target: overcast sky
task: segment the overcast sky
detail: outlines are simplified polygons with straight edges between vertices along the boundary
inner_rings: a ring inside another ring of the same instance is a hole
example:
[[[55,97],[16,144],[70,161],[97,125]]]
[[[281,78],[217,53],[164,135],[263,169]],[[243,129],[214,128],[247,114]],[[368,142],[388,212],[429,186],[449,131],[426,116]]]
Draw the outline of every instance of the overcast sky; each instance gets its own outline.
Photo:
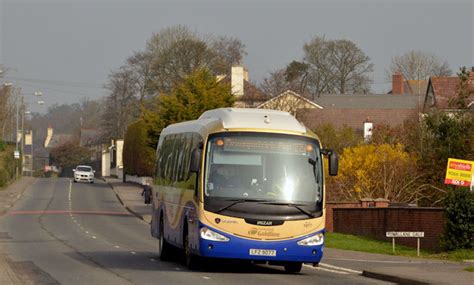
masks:
[[[132,52],[142,50],[152,34],[165,27],[183,24],[202,34],[229,35],[240,39],[246,44],[248,55],[243,59],[252,81],[259,83],[272,71],[302,57],[302,45],[315,36],[325,36],[330,39],[342,38],[352,40],[370,57],[375,66],[372,89],[377,92],[386,92],[390,85],[385,82],[385,71],[389,66],[391,57],[413,49],[431,52],[447,60],[453,70],[457,70],[460,66],[474,66],[473,19],[474,9],[472,0],[416,0],[408,1],[382,0],[280,1],[248,0],[192,1],[90,0],[86,1],[70,0],[55,1],[37,0],[0,0],[0,63],[10,69],[7,79],[22,87],[23,94],[31,94],[37,90],[43,91],[46,104],[79,102],[83,97],[96,98],[106,95],[106,91],[102,88],[110,71],[120,66]],[[36,107],[31,107],[35,111],[41,111]]]

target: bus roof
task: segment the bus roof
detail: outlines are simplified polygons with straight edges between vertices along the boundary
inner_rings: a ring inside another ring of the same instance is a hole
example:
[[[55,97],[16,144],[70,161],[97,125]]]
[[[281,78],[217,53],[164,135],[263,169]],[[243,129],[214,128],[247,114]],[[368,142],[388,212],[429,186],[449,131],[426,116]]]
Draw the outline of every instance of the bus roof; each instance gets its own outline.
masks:
[[[221,121],[224,129],[232,129],[236,128],[241,129],[258,129],[279,130],[297,132],[302,133],[306,133],[306,127],[299,122],[295,117],[286,112],[266,109],[234,108],[221,108],[204,112],[199,118],[198,120],[209,119],[217,119]]]
[[[166,127],[161,134],[177,133],[181,132],[194,131],[204,134],[222,130],[241,129],[253,129],[281,131],[285,131],[304,134],[307,133],[306,127],[295,118],[287,112],[265,109],[235,108],[221,108],[204,112],[197,120],[178,123]]]

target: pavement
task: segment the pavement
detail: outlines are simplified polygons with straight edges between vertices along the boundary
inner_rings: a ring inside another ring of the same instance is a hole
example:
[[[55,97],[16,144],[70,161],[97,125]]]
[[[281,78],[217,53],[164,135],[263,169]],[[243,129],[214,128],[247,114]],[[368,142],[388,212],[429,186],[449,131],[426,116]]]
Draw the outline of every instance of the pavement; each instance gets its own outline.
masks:
[[[326,248],[322,262],[326,268],[331,268],[335,270],[351,270],[366,277],[399,284],[474,284],[474,273],[464,271],[463,269],[474,264],[469,262],[454,262],[442,260],[415,258],[342,250],[330,248]],[[151,205],[145,205],[142,195],[142,188],[138,184],[130,183],[123,183],[120,179],[107,177],[103,179],[111,186],[119,200],[129,212],[150,224],[151,216]]]
[[[36,178],[30,177],[21,177],[20,179],[14,182],[5,189],[0,189],[0,216],[4,215],[15,203],[19,199],[21,198],[23,193],[27,188],[33,184]],[[18,272],[18,267],[16,263],[9,259],[9,257],[4,254],[0,251],[0,284],[33,284],[30,280]],[[6,236],[2,238],[8,238],[0,229],[0,236]]]
[[[152,208],[151,204],[148,205],[144,204],[144,199],[141,195],[143,188],[139,184],[133,183],[124,183],[119,179],[111,177],[104,177],[104,181],[111,186],[117,197],[122,205],[131,213],[141,219],[147,223],[151,223],[151,214]]]

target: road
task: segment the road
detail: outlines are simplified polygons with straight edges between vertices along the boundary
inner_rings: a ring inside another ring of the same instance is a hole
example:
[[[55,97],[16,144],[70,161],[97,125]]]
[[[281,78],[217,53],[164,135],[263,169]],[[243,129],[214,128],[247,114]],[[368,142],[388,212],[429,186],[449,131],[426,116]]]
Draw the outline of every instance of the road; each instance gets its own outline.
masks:
[[[201,271],[188,271],[177,257],[173,262],[160,262],[156,255],[157,241],[149,235],[149,225],[127,212],[118,201],[114,193],[105,183],[98,181],[94,184],[73,183],[67,178],[37,179],[7,214],[0,217],[0,252],[6,255],[15,265],[16,271],[36,284],[201,284],[336,284],[378,284],[382,282],[362,277],[355,273],[328,266],[316,268],[305,266],[300,274],[285,274],[281,267],[277,267],[225,262],[209,262]]]

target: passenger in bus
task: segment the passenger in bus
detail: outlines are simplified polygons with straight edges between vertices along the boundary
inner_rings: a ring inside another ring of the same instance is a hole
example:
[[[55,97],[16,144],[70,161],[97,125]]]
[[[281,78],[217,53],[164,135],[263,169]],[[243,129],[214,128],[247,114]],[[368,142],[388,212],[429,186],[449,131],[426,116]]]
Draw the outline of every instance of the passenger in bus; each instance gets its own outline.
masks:
[[[233,165],[217,165],[214,170],[211,174],[209,180],[213,185],[213,189],[217,190],[223,188],[236,188],[240,186],[240,181],[238,173],[238,169]]]

